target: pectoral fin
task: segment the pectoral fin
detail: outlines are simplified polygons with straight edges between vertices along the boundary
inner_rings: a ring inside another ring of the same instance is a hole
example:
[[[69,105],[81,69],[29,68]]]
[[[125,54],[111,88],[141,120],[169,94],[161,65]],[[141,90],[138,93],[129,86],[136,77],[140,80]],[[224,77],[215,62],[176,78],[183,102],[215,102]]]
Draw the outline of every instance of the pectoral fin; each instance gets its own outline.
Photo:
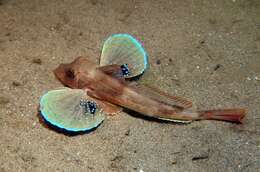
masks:
[[[102,50],[100,61],[100,66],[104,66],[112,64],[116,64],[120,65],[127,64],[129,68],[129,73],[124,77],[127,78],[131,78],[142,74],[148,67],[148,59],[147,54],[144,48],[140,42],[130,35],[128,34],[115,34],[111,36],[104,42],[104,44]]]
[[[58,89],[49,91],[41,97],[40,104],[40,109],[42,117],[51,124],[59,128],[64,129],[68,131],[77,132],[90,130],[99,126],[102,122],[105,119],[106,115],[100,104],[90,97],[86,95],[85,91],[81,89],[60,88]]]

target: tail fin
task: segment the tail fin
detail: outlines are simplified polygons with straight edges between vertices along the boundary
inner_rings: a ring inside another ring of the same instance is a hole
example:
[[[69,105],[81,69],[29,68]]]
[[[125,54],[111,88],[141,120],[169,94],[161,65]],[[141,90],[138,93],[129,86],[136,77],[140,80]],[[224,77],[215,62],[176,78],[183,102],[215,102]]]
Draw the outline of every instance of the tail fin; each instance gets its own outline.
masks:
[[[242,119],[244,118],[246,111],[245,109],[241,109],[235,108],[233,109],[226,109],[214,110],[198,111],[200,120],[201,119],[212,120],[218,120],[227,121],[231,122],[242,123]]]

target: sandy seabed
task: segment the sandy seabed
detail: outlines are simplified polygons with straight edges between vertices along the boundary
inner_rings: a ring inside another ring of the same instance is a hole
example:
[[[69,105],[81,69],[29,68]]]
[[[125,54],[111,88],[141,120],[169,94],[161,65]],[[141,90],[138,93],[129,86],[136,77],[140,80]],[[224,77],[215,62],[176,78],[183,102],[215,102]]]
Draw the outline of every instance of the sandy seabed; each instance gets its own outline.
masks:
[[[195,172],[210,171],[253,172],[260,171],[260,40],[260,0],[151,0],[142,1],[130,0],[109,0],[105,1],[97,0],[0,0],[0,80],[0,172],[37,171],[63,171],[67,172],[94,171],[137,171],[152,172],[191,171]],[[150,61],[150,69],[137,81],[151,84],[175,95],[183,96],[192,100],[195,108],[202,109],[208,109],[224,107],[246,107],[248,112],[243,125],[214,121],[200,121],[185,125],[166,123],[139,118],[123,113],[107,118],[100,127],[90,133],[70,137],[45,127],[38,119],[37,110],[40,96],[46,91],[62,86],[54,77],[52,71],[58,64],[72,61],[76,56],[85,55],[98,62],[103,42],[109,36],[115,33],[128,33],[138,38],[144,45],[149,55]]]

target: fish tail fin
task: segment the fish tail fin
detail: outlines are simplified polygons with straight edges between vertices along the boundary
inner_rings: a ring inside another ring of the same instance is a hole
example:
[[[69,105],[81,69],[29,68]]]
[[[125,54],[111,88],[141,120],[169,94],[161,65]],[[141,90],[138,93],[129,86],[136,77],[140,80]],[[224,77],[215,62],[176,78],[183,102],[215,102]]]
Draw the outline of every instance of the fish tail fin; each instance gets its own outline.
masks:
[[[245,109],[233,108],[235,109],[226,109],[212,110],[198,111],[199,115],[199,119],[202,120],[218,120],[232,122],[238,123],[242,123],[242,119],[245,117],[246,111]]]

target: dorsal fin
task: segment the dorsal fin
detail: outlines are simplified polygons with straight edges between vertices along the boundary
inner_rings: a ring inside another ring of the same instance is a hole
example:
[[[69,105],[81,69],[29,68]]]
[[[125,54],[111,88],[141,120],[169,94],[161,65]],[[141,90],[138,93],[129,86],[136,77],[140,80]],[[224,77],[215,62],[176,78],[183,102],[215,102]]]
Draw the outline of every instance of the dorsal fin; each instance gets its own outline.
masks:
[[[131,83],[130,86],[139,91],[144,95],[145,95],[151,98],[161,102],[169,105],[174,106],[181,109],[186,109],[192,107],[192,102],[184,98],[178,96],[174,96],[162,91],[157,88],[151,86],[136,84]]]
[[[157,88],[150,86],[146,85],[144,86],[156,92],[162,96],[164,96],[170,99],[175,102],[181,106],[185,109],[192,107],[192,102],[182,97],[178,96],[171,95],[161,90],[160,90]]]

